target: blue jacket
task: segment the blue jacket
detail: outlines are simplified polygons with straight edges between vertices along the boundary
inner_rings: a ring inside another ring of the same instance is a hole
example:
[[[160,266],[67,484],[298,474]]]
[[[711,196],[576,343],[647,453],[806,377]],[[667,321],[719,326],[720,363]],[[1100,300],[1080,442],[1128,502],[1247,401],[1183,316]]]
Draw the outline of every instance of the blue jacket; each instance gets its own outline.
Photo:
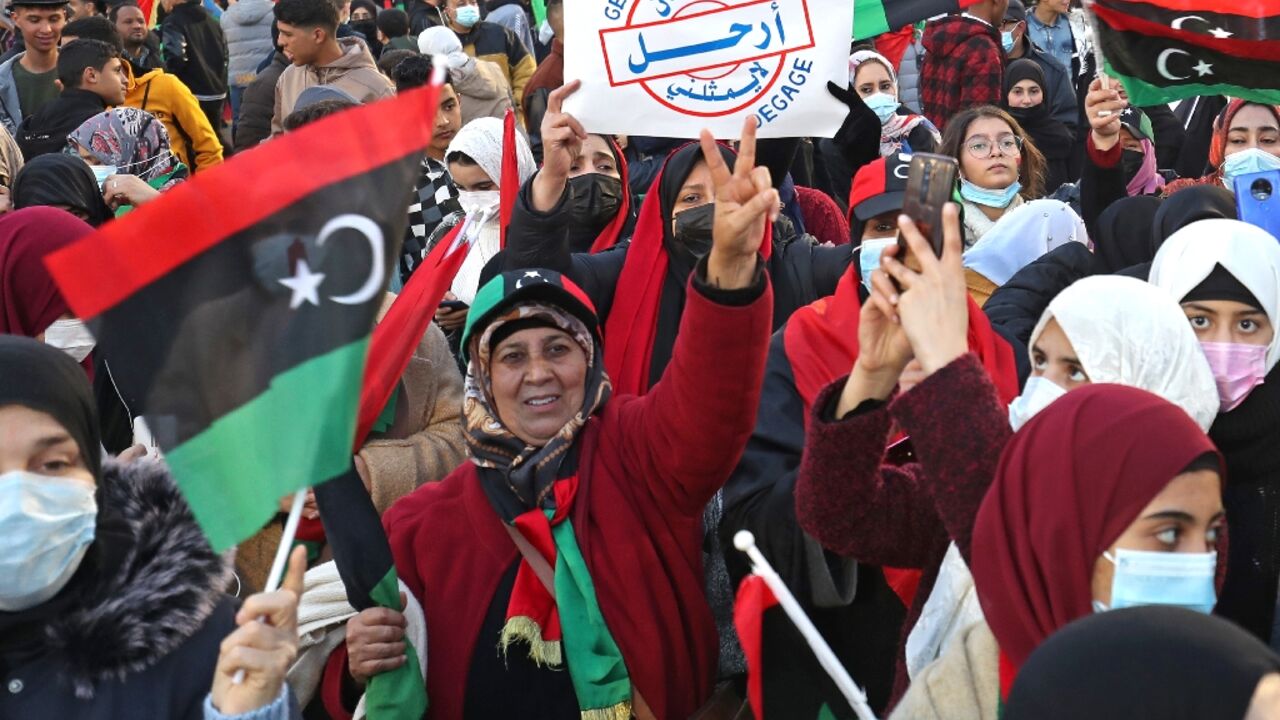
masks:
[[[256,77],[259,64],[263,58],[271,55],[273,48],[271,30],[274,19],[272,0],[239,0],[223,13],[220,22],[226,41],[229,57],[227,73],[229,86],[248,86]]]

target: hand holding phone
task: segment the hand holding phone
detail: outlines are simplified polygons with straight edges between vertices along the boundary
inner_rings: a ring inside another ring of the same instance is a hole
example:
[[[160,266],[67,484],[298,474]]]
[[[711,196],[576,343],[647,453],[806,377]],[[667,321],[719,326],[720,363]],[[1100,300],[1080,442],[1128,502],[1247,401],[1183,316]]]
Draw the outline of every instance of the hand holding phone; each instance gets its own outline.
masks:
[[[469,306],[465,302],[458,300],[442,300],[439,305],[439,310],[450,311],[455,311],[467,309]]]
[[[911,218],[920,232],[924,235],[937,258],[943,255],[942,211],[953,195],[958,174],[958,163],[954,158],[929,153],[914,153],[910,163],[902,213]],[[905,262],[909,250],[905,242],[900,239],[898,259]]]

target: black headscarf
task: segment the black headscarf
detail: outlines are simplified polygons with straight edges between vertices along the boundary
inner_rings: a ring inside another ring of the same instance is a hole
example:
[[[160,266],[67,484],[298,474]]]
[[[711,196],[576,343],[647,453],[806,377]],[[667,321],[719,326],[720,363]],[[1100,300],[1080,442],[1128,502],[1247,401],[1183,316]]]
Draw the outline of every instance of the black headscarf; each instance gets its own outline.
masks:
[[[1178,230],[1196,221],[1208,219],[1238,219],[1234,195],[1224,188],[1205,184],[1191,186],[1178,191],[1167,197],[1162,203],[1153,220],[1152,231],[1152,257],[1166,239]]]
[[[1043,643],[1022,667],[1005,706],[1005,720],[1114,720],[1148,717],[1169,720],[1216,718],[1239,720],[1245,716],[1257,685],[1264,676],[1280,671],[1280,659],[1269,648],[1227,620],[1175,607],[1148,606],[1097,613],[1069,625]]]
[[[101,448],[97,415],[92,392],[83,368],[68,355],[48,345],[29,338],[0,334],[0,406],[19,405],[48,414],[60,423],[77,443],[86,465],[95,478],[101,477]]]
[[[662,171],[661,181],[658,189],[663,223],[663,243],[670,259],[669,266],[682,286],[686,282],[698,260],[697,249],[688,247],[676,240],[673,230],[674,209],[679,199],[679,194],[697,163],[703,160],[701,146],[693,141],[671,155]],[[726,164],[732,168],[737,159],[735,153],[725,146],[716,144]],[[707,239],[707,250],[711,246],[709,233]],[[709,194],[714,191],[709,185],[705,190]],[[685,212],[699,211],[695,208]],[[708,233],[711,224],[707,224]]]
[[[32,206],[54,206],[72,209],[85,215],[89,224],[97,227],[112,217],[112,213],[106,204],[94,175],[85,162],[80,157],[59,153],[40,155],[31,160],[19,171],[13,182],[12,199],[15,210]]]
[[[1113,273],[1141,263],[1150,263],[1154,257],[1151,239],[1152,224],[1162,201],[1156,196],[1135,196],[1123,198],[1112,203],[1100,215],[1096,223],[1095,252],[1104,273]]]
[[[1068,157],[1073,146],[1074,136],[1062,122],[1052,118],[1047,92],[1047,85],[1043,71],[1037,63],[1028,59],[1019,59],[1010,64],[1006,72],[1004,88],[1000,104],[1022,127],[1032,139],[1037,149],[1048,159],[1058,159]],[[1031,78],[1041,89],[1043,99],[1040,104],[1029,108],[1011,107],[1008,102],[1008,91],[1019,81]]]

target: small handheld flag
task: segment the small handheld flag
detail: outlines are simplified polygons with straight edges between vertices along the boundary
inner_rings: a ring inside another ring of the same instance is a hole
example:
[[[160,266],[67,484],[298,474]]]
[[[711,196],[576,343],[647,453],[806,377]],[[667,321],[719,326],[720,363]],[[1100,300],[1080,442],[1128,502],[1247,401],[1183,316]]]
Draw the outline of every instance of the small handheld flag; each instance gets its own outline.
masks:
[[[764,581],[765,587],[761,589],[756,581],[754,604],[763,605],[776,601],[795,625],[813,651],[822,667],[832,679],[857,716],[858,720],[876,720],[863,691],[858,687],[780,577],[756,547],[753,533],[743,530],[734,535],[734,545],[751,559],[753,575],[744,580],[744,587],[758,579]],[[757,718],[764,718],[764,711],[760,696],[758,681],[759,671],[750,667],[751,659],[748,655],[749,671],[748,691]],[[749,644],[744,637],[744,649]]]

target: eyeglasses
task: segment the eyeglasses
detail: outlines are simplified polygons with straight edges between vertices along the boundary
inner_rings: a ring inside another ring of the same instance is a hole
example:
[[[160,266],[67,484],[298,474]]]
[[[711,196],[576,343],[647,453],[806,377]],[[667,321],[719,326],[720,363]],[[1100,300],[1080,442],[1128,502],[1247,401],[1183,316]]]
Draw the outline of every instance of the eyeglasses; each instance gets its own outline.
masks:
[[[989,138],[979,137],[967,142],[964,147],[974,159],[985,159],[990,157],[994,148],[998,147],[1002,155],[1011,156],[1020,156],[1023,143],[1022,138],[1012,134],[1007,134],[999,137],[994,143]]]

